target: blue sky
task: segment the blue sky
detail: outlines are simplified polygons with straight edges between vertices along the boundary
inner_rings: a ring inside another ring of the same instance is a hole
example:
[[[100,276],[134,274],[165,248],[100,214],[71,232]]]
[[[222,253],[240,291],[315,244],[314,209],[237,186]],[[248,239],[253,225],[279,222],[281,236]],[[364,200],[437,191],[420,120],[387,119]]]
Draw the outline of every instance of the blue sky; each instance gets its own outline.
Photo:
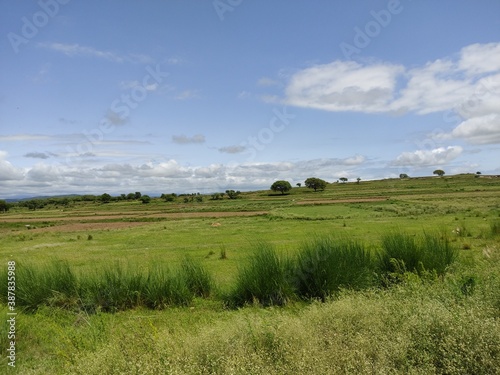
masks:
[[[449,174],[480,171],[484,174],[500,174],[500,1],[466,1],[458,0],[430,1],[393,0],[377,1],[234,0],[180,1],[106,1],[48,0],[17,2],[2,0],[0,4],[0,63],[0,198],[54,194],[117,194],[138,191],[149,194],[265,189],[278,179],[285,179],[294,184],[314,175],[331,182],[343,177],[365,180],[396,177],[401,173],[417,176],[431,175],[438,168]]]

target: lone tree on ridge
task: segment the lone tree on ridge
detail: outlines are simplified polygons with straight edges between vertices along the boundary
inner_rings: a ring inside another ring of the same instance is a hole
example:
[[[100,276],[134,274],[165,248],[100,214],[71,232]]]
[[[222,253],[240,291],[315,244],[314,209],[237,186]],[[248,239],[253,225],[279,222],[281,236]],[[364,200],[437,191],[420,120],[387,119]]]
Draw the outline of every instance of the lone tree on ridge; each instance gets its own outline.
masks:
[[[291,184],[287,181],[283,180],[280,180],[273,183],[270,189],[275,192],[278,191],[279,191],[283,194],[291,190],[292,188]]]
[[[326,188],[327,182],[321,179],[313,177],[309,178],[305,181],[305,185],[306,187],[314,189],[314,191],[317,191],[318,189],[323,190]]]
[[[439,169],[436,170],[432,173],[441,177],[445,175],[445,172],[443,170]]]

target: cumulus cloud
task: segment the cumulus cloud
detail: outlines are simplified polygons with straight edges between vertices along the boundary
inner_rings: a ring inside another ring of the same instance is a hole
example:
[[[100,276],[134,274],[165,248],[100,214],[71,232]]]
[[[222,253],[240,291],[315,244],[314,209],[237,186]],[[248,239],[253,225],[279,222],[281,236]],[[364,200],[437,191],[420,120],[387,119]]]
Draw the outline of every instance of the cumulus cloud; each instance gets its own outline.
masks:
[[[200,134],[195,135],[190,137],[185,135],[173,135],[172,137],[172,141],[177,144],[183,145],[188,144],[200,144],[205,143],[205,136],[201,134]]]
[[[0,186],[7,181],[18,181],[24,179],[24,174],[22,170],[13,166],[10,162],[6,160],[8,154],[6,151],[0,150]]]
[[[33,190],[40,194],[58,194],[67,193],[86,194],[101,194],[106,191],[115,194],[131,191],[146,191],[150,193],[163,193],[166,187],[173,192],[202,192],[207,193],[229,189],[267,189],[276,179],[284,179],[294,182],[301,182],[312,176],[322,177],[328,181],[334,181],[340,177],[357,177],[356,169],[365,162],[365,157],[357,155],[345,158],[334,158],[307,160],[292,162],[247,163],[226,165],[216,164],[193,166],[186,166],[173,159],[160,162],[131,163],[77,164],[49,164],[44,160],[28,169],[16,168],[6,161],[7,154],[0,151],[0,196],[13,196],[17,194],[33,194]],[[11,188],[15,185],[15,190]]]
[[[467,72],[472,75],[499,71],[500,51],[500,43],[489,43],[487,44],[475,44],[464,47],[461,51],[460,54],[459,68]]]
[[[463,151],[463,148],[459,146],[450,146],[446,147],[441,147],[430,150],[417,150],[413,152],[404,152],[391,162],[391,165],[396,166],[414,166],[418,167],[439,165],[443,165],[448,163],[460,156]]]
[[[283,98],[267,97],[264,101],[280,101],[290,105],[336,112],[351,111],[366,113],[392,113],[397,114],[409,112],[421,115],[447,111],[444,118],[446,122],[451,118],[458,120],[456,129],[447,136],[451,138],[463,138],[474,144],[499,143],[498,137],[497,118],[493,115],[500,115],[499,101],[500,95],[500,42],[487,44],[475,44],[464,47],[456,57],[446,57],[428,62],[423,65],[410,68],[388,63],[371,63],[363,64],[351,61],[336,61],[326,64],[315,65],[296,72],[289,78]]]
[[[500,143],[500,114],[491,114],[485,116],[477,117],[464,121],[451,132],[451,136],[455,138],[462,138],[473,144],[495,144]]]
[[[459,59],[445,58],[429,62],[422,66],[409,69],[405,67],[388,63],[362,64],[351,61],[336,61],[326,64],[316,65],[299,71],[292,75],[285,90],[285,102],[290,105],[333,111],[355,111],[367,113],[412,111],[419,114],[424,114],[451,109],[469,99],[488,86],[487,90],[492,93],[492,86],[499,87],[500,57],[500,43],[476,44],[465,47],[460,52]],[[495,97],[498,103],[498,90]]]
[[[387,111],[388,106],[393,98],[398,76],[404,72],[404,68],[398,65],[384,64],[365,66],[352,61],[335,61],[329,64],[314,66],[298,72],[293,75],[286,89],[286,104],[291,105],[333,111],[347,111],[378,112]]]

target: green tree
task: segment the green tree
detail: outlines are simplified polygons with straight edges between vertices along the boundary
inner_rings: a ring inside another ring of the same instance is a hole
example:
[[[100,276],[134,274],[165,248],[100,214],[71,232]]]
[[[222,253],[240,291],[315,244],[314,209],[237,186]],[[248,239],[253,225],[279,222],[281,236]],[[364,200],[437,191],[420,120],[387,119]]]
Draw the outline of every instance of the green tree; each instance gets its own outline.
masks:
[[[161,197],[163,199],[167,202],[171,202],[175,201],[175,199],[177,195],[174,193],[170,194],[162,194]]]
[[[439,169],[438,169],[434,171],[433,170],[433,174],[437,175],[441,177],[445,175],[445,172],[443,170]]]
[[[141,196],[141,192],[135,192],[135,199],[140,199],[142,195]]]
[[[400,179],[405,179],[410,177],[405,173],[401,173],[399,176]]]
[[[361,178],[359,177],[355,180],[357,180],[357,184],[359,184],[361,180]]]
[[[5,200],[0,200],[0,212],[7,212],[9,210],[10,206]]]
[[[348,178],[344,177],[342,177],[339,179],[342,183],[346,183],[348,180]]]
[[[324,190],[326,188],[327,184],[327,182],[321,179],[313,177],[306,179],[305,184],[306,187],[309,188],[314,189],[314,191],[320,190]]]
[[[226,190],[226,193],[230,199],[237,199],[238,197],[241,193],[240,191],[228,190]]]
[[[223,200],[224,196],[224,193],[213,193],[211,196],[211,200]]]
[[[301,183],[297,183],[296,186],[300,188],[302,185]]]
[[[112,199],[111,195],[107,193],[105,193],[100,196],[100,201],[103,203],[109,203]]]
[[[151,199],[149,195],[142,195],[140,199],[141,200],[143,204],[147,204],[151,202]]]
[[[283,194],[291,190],[292,188],[291,184],[287,181],[283,180],[280,180],[273,183],[270,189],[275,192],[278,191],[282,193],[280,194]]]
[[[136,197],[135,193],[129,193],[126,197],[127,200],[132,200],[137,199],[134,197]]]

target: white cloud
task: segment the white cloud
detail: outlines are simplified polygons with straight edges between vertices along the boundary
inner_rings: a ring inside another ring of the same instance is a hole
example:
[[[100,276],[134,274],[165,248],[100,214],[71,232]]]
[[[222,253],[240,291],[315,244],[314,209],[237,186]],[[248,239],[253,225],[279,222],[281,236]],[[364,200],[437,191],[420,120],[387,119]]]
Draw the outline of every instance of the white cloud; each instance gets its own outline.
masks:
[[[285,179],[294,183],[303,181],[308,177],[317,176],[332,182],[343,176],[351,178],[358,177],[354,169],[364,162],[364,157],[358,156],[343,158],[305,160],[294,162],[249,163],[225,165],[221,164],[212,164],[204,166],[185,166],[173,159],[161,162],[132,163],[105,163],[98,166],[85,161],[75,164],[50,164],[44,161],[25,170],[13,167],[9,162],[3,160],[8,155],[4,152],[0,152],[0,196],[7,197],[22,194],[34,195],[71,193],[82,194],[101,194],[105,192],[117,194],[133,191],[138,191],[161,194],[166,188],[172,192],[201,192],[208,193],[232,188],[241,190],[268,188],[276,179]]]
[[[500,43],[491,43],[487,44],[475,44],[464,47],[460,53],[459,69],[467,71],[470,74],[480,74],[484,73],[497,72],[499,71],[500,53]]]
[[[421,167],[426,166],[443,165],[448,163],[460,156],[463,151],[463,148],[459,146],[450,146],[446,147],[441,147],[430,150],[417,150],[413,152],[404,152],[391,162],[391,165],[396,166],[414,166]]]
[[[24,172],[20,169],[14,167],[9,161],[5,160],[8,154],[6,151],[0,150],[0,186],[7,181],[11,181],[22,180],[24,176]]]
[[[495,144],[500,143],[500,114],[491,114],[485,116],[477,117],[464,121],[451,132],[451,136],[455,138],[462,138],[470,143],[477,144]]]
[[[467,101],[474,99],[478,102],[483,101],[491,107],[494,100],[498,103],[500,91],[500,43],[470,45],[461,50],[459,59],[444,58],[429,62],[423,66],[410,69],[389,63],[361,64],[351,61],[335,61],[328,64],[316,65],[299,71],[292,75],[285,90],[284,100],[287,104],[330,111],[354,111],[367,113],[378,112],[394,112],[409,111],[424,114],[456,108]]]
[[[286,89],[286,104],[302,107],[321,109],[331,111],[347,111],[378,112],[387,111],[389,105],[393,98],[398,76],[403,73],[404,67],[397,65],[382,64],[365,66],[352,61],[335,61],[329,64],[314,66],[301,71],[293,75]]]

